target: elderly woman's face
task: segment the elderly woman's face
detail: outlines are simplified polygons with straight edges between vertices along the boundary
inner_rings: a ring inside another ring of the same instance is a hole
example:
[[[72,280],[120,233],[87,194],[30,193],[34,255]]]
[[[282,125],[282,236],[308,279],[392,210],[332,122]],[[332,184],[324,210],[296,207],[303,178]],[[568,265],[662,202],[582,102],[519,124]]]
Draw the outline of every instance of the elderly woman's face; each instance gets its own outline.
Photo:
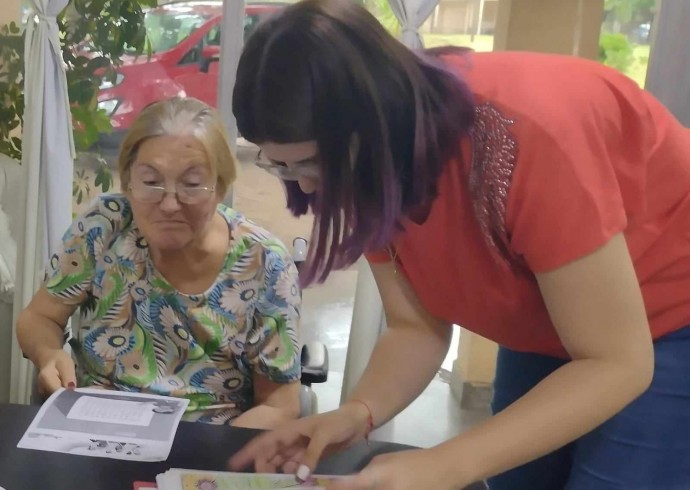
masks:
[[[153,249],[170,251],[182,249],[203,236],[210,224],[220,199],[215,191],[215,179],[203,146],[192,136],[160,136],[145,141],[139,148],[136,158],[131,167],[129,187],[127,193],[131,203],[136,225]]]

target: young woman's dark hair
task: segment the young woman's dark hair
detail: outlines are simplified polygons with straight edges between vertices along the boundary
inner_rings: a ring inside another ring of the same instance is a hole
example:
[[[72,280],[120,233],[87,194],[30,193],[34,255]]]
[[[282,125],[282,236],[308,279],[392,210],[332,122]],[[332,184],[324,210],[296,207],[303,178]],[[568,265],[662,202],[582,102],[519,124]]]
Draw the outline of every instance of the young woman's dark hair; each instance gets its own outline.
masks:
[[[305,283],[324,280],[332,269],[351,265],[364,253],[387,246],[404,218],[430,203],[436,195],[438,178],[449,159],[460,158],[460,140],[470,130],[475,109],[469,89],[439,58],[441,52],[413,52],[392,37],[366,9],[352,0],[305,0],[288,7],[259,26],[249,38],[240,60],[233,98],[233,107],[240,133],[254,143],[295,143],[315,140],[319,150],[321,174],[318,190],[310,195],[303,193],[296,182],[286,182],[288,207],[297,216],[311,209],[315,216],[312,243],[303,277]]]

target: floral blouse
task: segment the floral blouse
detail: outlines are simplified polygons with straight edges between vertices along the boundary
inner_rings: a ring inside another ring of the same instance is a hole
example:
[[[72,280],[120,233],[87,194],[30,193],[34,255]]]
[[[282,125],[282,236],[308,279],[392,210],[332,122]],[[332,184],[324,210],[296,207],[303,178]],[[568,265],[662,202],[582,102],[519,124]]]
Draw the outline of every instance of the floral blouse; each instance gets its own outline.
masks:
[[[300,361],[297,328],[301,298],[295,266],[284,246],[279,240],[222,203],[217,210],[227,221],[232,237],[222,269],[213,285],[202,295],[181,294],[154,268],[145,239],[138,230],[127,198],[122,195],[100,196],[91,207],[74,222],[63,238],[63,249],[52,256],[48,269],[46,287],[49,293],[69,303],[80,305],[79,325],[74,327],[71,344],[77,361],[79,386],[93,386],[187,398],[191,401],[185,419],[218,424],[228,423],[253,405],[253,374],[257,373],[277,383],[288,383],[300,378]]]

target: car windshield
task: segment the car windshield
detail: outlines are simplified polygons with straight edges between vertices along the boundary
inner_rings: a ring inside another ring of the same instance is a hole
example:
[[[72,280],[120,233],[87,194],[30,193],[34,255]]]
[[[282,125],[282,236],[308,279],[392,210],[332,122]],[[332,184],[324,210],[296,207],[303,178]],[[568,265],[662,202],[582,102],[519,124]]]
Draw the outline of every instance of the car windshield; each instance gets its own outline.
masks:
[[[151,43],[152,50],[154,53],[168,50],[174,47],[191,35],[193,31],[199,27],[204,23],[205,19],[202,15],[192,12],[185,8],[174,8],[158,9],[147,12],[145,16],[145,24],[148,37]]]

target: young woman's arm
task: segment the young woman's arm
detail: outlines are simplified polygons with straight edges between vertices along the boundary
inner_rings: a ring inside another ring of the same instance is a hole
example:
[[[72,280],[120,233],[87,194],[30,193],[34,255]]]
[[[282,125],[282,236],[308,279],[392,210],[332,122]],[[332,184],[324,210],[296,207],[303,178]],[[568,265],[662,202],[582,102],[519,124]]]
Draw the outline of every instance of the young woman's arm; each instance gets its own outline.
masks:
[[[573,360],[550,375],[522,398],[495,417],[433,450],[444,460],[452,480],[462,484],[495,475],[544,455],[587,433],[617,413],[647,389],[652,380],[654,360],[652,340],[640,288],[624,237],[620,233],[594,253],[549,273],[539,274],[537,279],[552,320],[564,345]]]
[[[573,361],[557,370],[509,408],[467,432],[434,448],[387,455],[375,458],[359,475],[336,482],[331,488],[340,490],[390,489],[415,490],[433,481],[435,488],[446,490],[461,488],[473,482],[503,472],[544,455],[587,433],[617,413],[647,389],[653,376],[653,347],[641,293],[624,237],[618,234],[597,251],[557,270],[537,276],[544,299],[560,336]],[[370,408],[376,424],[383,423],[409,403],[424,387],[437,368],[448,346],[440,323],[433,321],[423,309],[404,281],[395,275],[391,266],[374,266],[388,317],[389,331],[378,343],[368,367],[352,397],[365,402]],[[282,467],[294,469],[301,465],[299,473],[308,474],[322,455],[347,446],[365,434],[368,414],[361,404],[350,402],[333,412],[302,420],[253,441],[231,461],[233,467],[240,468],[254,462],[261,471],[276,471],[274,457],[278,455],[291,464]]]
[[[363,438],[369,429],[369,408],[375,425],[381,425],[401,411],[420,394],[433,378],[447,354],[452,334],[450,326],[432,317],[421,304],[405,279],[391,264],[372,264],[372,270],[381,294],[387,321],[387,329],[377,343],[363,376],[347,402],[337,410],[298,420],[279,429],[256,438],[231,460],[231,466],[238,470],[252,463],[258,472],[297,471],[302,476],[315,468],[318,461],[323,455],[346,447]],[[275,461],[285,461],[282,465]]]
[[[420,395],[437,373],[448,351],[452,334],[451,326],[433,317],[422,305],[409,284],[401,273],[396,271],[392,263],[370,264],[380,292],[386,317],[387,328],[377,343],[366,369],[349,399],[366,402],[372,413],[374,425],[380,426],[398,414]]]

